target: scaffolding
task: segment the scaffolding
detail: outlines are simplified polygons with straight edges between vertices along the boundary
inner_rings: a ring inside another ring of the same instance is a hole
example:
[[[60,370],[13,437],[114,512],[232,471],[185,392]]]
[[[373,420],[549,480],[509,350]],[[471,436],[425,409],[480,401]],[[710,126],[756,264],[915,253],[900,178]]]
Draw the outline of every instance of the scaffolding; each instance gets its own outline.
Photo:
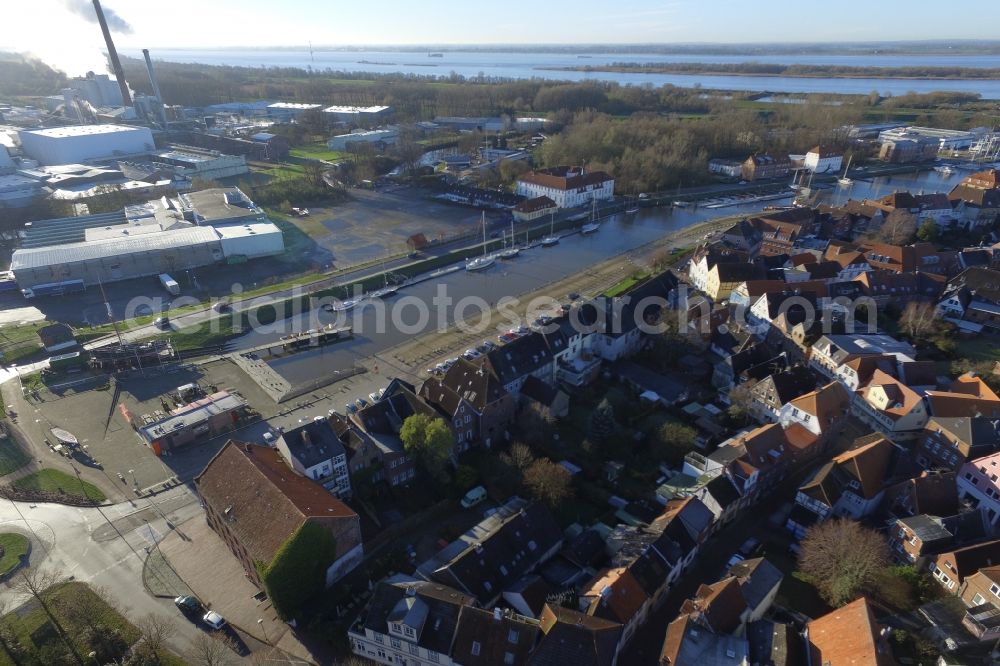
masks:
[[[140,342],[125,342],[108,345],[91,350],[91,367],[106,372],[125,372],[137,370],[160,369],[177,359],[177,354],[169,338]]]

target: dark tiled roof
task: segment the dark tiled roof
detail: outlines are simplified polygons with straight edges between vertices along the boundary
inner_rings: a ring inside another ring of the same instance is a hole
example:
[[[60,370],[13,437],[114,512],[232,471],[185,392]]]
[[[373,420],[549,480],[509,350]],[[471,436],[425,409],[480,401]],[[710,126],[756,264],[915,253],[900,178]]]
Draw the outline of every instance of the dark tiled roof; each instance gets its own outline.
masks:
[[[466,606],[461,609],[451,656],[456,663],[471,666],[488,666],[519,665],[526,664],[540,631],[538,623],[510,612],[494,611]]]
[[[553,354],[550,350],[543,335],[537,332],[532,332],[509,343],[492,350],[486,354],[484,366],[489,368],[502,385],[506,385],[538,370],[548,364],[553,363]]]
[[[587,615],[567,608],[546,604],[540,619],[543,636],[533,654],[529,657],[528,664],[533,666],[611,666],[614,661],[622,628],[620,624]]]
[[[783,576],[782,572],[764,558],[753,558],[741,562],[730,568],[728,574],[736,578],[739,582],[742,595],[748,607],[756,609],[766,600],[770,592],[782,582]]]
[[[558,395],[559,389],[552,386],[532,375],[527,378],[521,388],[520,393],[524,396],[544,406],[551,406]]]
[[[421,388],[420,396],[437,407],[449,416],[454,416],[463,400],[470,404],[476,411],[482,413],[486,406],[504,398],[507,393],[498,377],[484,367],[461,358],[446,372],[442,379],[434,378],[428,379]]]
[[[195,479],[199,492],[205,503],[228,522],[228,526],[254,560],[270,563],[281,546],[310,518],[340,518],[350,521],[358,521],[357,514],[318,484],[293,472],[275,450],[265,446],[229,441]],[[346,552],[358,544],[338,543],[338,553]]]
[[[534,503],[506,520],[497,530],[474,546],[467,548],[449,562],[435,570],[431,575],[434,580],[464,590],[485,602],[497,596],[510,583],[517,580],[538,565],[541,557],[562,539],[561,530],[549,510],[542,504]]]
[[[393,582],[389,580],[377,584],[365,617],[365,627],[379,634],[389,634],[387,619],[402,601],[409,599],[417,600],[426,607],[426,615],[417,641],[420,646],[441,654],[449,655],[462,609],[476,603],[473,598],[454,589],[439,584],[413,580]]]
[[[294,429],[283,432],[281,436],[291,455],[305,467],[308,468],[345,454],[345,449],[330,424],[325,419],[320,421],[313,421]]]

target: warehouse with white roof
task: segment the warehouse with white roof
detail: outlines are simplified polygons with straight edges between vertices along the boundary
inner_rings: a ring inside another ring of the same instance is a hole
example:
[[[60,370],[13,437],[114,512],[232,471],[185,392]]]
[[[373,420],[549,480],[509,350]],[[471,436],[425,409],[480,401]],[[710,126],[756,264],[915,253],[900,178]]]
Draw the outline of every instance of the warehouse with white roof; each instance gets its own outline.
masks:
[[[10,268],[21,290],[68,281],[82,281],[86,286],[182,271],[219,263],[240,263],[252,259],[280,254],[284,251],[282,232],[238,188],[217,188],[199,192],[182,200],[164,198],[128,208],[124,212],[34,222],[26,225],[22,247],[14,251]]]
[[[156,149],[150,128],[108,124],[59,127],[19,131],[22,153],[44,165],[52,165],[82,163],[90,160],[147,153]]]

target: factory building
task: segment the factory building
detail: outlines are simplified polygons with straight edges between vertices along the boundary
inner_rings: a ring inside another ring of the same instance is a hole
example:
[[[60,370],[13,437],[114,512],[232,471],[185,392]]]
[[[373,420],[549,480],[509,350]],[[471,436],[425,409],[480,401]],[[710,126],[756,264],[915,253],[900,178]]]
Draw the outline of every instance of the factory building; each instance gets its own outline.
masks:
[[[149,128],[117,125],[83,125],[20,131],[19,136],[23,153],[33,159],[44,165],[54,165],[78,163],[98,159],[148,153],[156,148]]]
[[[0,175],[0,208],[19,208],[29,206],[44,194],[42,183],[35,179],[15,174]]]
[[[16,170],[16,165],[10,156],[7,147],[3,145],[0,145],[0,175],[11,173]]]
[[[116,80],[111,78],[106,74],[95,74],[89,71],[86,76],[70,79],[67,89],[73,91],[77,97],[88,102],[93,107],[119,107],[123,105],[121,90]]]
[[[318,110],[322,108],[320,104],[278,102],[267,105],[267,112],[268,116],[279,122],[288,122],[297,118],[307,111]]]
[[[881,132],[878,138],[880,144],[888,141],[911,140],[917,140],[921,138],[929,138],[939,140],[939,150],[962,150],[970,148],[983,135],[989,132],[984,128],[979,128],[967,131],[914,126],[891,129]]]
[[[333,137],[328,140],[327,145],[332,150],[345,151],[353,144],[370,143],[387,145],[394,144],[398,138],[398,130],[394,128],[381,129],[368,131],[358,131]]]
[[[220,391],[178,407],[165,416],[155,415],[143,415],[140,422],[133,422],[133,426],[147,445],[158,455],[188,445],[206,441],[237,428],[252,417],[249,407],[241,396],[225,391]]]
[[[161,163],[175,167],[175,172],[178,177],[190,180],[195,179],[213,180],[246,174],[249,170],[244,155],[229,155],[213,150],[206,150],[185,146],[173,146],[168,150],[158,151],[152,154],[152,160],[154,164]]]
[[[26,225],[22,246],[13,253],[10,269],[20,288],[32,290],[39,285],[77,281],[89,285],[177,272],[219,263],[241,263],[251,259],[279,254],[284,251],[282,232],[238,188],[219,188],[192,193],[176,199],[163,198],[128,208],[121,212],[34,222]]]
[[[393,112],[392,106],[369,106],[365,107],[349,106],[331,106],[323,109],[323,116],[332,122],[348,122],[360,124],[366,124],[378,122],[383,118]]]

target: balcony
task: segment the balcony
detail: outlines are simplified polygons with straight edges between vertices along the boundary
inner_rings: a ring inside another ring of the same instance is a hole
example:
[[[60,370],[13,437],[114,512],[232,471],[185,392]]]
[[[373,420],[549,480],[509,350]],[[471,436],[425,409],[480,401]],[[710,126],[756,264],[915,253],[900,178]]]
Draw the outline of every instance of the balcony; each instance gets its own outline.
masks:
[[[601,366],[601,359],[586,350],[576,357],[571,359],[560,359],[557,366],[556,376],[557,380],[578,388],[590,383],[596,376]]]

